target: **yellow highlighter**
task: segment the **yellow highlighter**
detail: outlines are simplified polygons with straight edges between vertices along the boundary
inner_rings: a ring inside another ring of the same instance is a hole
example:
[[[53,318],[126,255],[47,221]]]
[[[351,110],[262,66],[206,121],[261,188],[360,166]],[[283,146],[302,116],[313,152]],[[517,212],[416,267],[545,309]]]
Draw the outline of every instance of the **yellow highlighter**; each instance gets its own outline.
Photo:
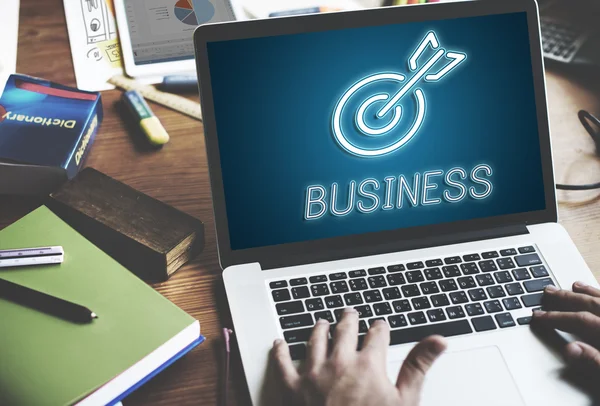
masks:
[[[140,93],[134,90],[130,90],[123,94],[122,99],[124,103],[132,114],[149,141],[153,145],[158,146],[166,144],[169,140],[169,136],[157,117],[153,113],[143,97]]]

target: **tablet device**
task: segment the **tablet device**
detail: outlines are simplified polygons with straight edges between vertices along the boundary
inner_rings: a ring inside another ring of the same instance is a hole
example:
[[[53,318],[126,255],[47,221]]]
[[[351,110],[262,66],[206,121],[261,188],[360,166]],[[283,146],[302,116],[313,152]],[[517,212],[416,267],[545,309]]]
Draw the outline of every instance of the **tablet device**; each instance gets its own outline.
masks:
[[[125,71],[129,76],[137,78],[147,78],[146,82],[159,81],[165,76],[179,74],[195,75],[193,35],[195,28],[199,25],[207,23],[231,21],[237,18],[230,0],[114,0],[115,12],[118,26]]]

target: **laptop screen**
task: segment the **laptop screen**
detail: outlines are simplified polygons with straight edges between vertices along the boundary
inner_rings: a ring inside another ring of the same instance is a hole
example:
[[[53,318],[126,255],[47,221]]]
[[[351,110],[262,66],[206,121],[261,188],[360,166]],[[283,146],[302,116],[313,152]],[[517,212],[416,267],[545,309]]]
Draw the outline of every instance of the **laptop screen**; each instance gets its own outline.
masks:
[[[445,20],[347,29],[214,42],[207,43],[207,47],[231,249],[237,250],[408,228],[542,210],[546,209],[527,19],[525,12]]]

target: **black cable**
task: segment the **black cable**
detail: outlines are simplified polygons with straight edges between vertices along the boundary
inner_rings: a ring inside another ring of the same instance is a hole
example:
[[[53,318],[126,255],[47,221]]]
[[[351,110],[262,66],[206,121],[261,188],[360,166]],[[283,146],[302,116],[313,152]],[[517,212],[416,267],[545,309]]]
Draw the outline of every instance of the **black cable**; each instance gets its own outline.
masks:
[[[600,152],[600,120],[596,117],[590,113],[584,110],[579,110],[578,115],[580,121],[588,133],[592,138],[596,146],[597,153]],[[560,190],[579,191],[592,190],[596,189],[600,189],[600,182],[596,183],[576,185],[556,184],[556,188]],[[594,129],[593,125],[595,125],[598,130]]]

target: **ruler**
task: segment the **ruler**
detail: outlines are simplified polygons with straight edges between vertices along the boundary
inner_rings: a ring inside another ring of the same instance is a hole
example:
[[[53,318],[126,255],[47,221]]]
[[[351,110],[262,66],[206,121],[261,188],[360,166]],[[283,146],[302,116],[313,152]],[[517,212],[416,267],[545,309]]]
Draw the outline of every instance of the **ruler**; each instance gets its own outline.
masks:
[[[134,80],[120,75],[109,78],[108,83],[125,90],[136,90],[145,98],[152,101],[201,121],[202,121],[202,114],[200,104],[181,96],[157,90],[154,86],[142,84]]]

